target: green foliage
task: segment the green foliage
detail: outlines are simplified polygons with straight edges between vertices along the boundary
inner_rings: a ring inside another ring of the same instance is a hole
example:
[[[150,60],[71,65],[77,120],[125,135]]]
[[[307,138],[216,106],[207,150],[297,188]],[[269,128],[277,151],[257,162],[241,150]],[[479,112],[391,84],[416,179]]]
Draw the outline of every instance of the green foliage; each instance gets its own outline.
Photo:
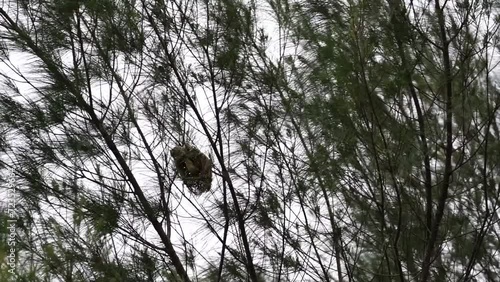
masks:
[[[116,207],[110,202],[106,203],[92,202],[88,203],[84,205],[88,212],[92,222],[93,228],[99,236],[110,234],[118,227],[120,216],[120,214]]]
[[[498,280],[500,262],[497,257],[500,136],[495,59],[498,24],[493,2],[450,1],[440,10],[441,0],[422,6],[406,1],[269,1],[265,3],[233,0],[185,1],[46,0],[42,1],[7,1],[0,11],[2,90],[0,94],[0,169],[2,180],[15,182],[20,218],[18,243],[19,281],[440,281]],[[204,166],[190,156],[174,154],[179,144],[193,144]],[[203,193],[188,194],[203,174]],[[6,247],[3,241],[0,256],[5,256]],[[10,275],[0,270],[0,280]]]

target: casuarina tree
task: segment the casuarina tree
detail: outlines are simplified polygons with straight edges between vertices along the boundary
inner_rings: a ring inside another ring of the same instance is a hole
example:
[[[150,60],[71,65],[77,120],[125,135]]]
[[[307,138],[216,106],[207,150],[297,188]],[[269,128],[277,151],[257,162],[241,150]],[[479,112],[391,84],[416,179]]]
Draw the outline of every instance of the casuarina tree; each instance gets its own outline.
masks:
[[[38,1],[3,1],[0,11],[1,62],[0,121],[0,167],[3,193],[1,257],[5,263],[0,272],[1,281],[336,281],[498,281],[500,272],[499,245],[500,150],[499,113],[500,98],[497,80],[499,9],[494,1],[289,1],[285,0],[255,1],[42,0]],[[10,254],[15,255],[16,265],[8,264]],[[9,237],[15,221],[15,241]]]

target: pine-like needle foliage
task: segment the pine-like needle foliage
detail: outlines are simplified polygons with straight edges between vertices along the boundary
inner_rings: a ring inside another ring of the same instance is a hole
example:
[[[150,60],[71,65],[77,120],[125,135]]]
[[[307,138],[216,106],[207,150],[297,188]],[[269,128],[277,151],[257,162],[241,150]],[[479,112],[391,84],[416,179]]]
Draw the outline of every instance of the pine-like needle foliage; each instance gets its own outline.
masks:
[[[6,262],[0,269],[0,281],[449,281],[498,281],[500,272],[498,215],[500,188],[500,104],[497,69],[499,17],[495,1],[346,1],[132,0],[43,0],[35,1],[3,1],[0,10],[0,168],[2,201],[0,258]],[[207,165],[196,166],[178,154],[178,144],[192,144]],[[15,256],[15,267],[8,263]]]

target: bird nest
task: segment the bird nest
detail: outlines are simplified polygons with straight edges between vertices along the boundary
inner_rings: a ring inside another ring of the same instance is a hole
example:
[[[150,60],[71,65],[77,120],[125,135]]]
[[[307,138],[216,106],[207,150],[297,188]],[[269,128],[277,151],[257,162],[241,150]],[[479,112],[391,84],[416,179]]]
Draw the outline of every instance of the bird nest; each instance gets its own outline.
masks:
[[[175,162],[175,166],[183,182],[192,193],[199,195],[210,190],[212,179],[212,161],[204,154],[199,151],[196,147],[188,145],[176,146],[170,152]]]

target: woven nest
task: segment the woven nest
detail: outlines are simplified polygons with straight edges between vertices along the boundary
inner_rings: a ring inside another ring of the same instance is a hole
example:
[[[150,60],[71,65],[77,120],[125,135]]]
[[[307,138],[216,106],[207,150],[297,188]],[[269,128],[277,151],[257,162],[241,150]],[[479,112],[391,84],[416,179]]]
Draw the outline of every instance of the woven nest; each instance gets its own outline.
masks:
[[[180,177],[191,192],[197,195],[199,195],[210,190],[212,179],[212,162],[206,155],[202,153],[195,147],[188,145],[174,147],[170,152],[175,162],[175,165]]]

